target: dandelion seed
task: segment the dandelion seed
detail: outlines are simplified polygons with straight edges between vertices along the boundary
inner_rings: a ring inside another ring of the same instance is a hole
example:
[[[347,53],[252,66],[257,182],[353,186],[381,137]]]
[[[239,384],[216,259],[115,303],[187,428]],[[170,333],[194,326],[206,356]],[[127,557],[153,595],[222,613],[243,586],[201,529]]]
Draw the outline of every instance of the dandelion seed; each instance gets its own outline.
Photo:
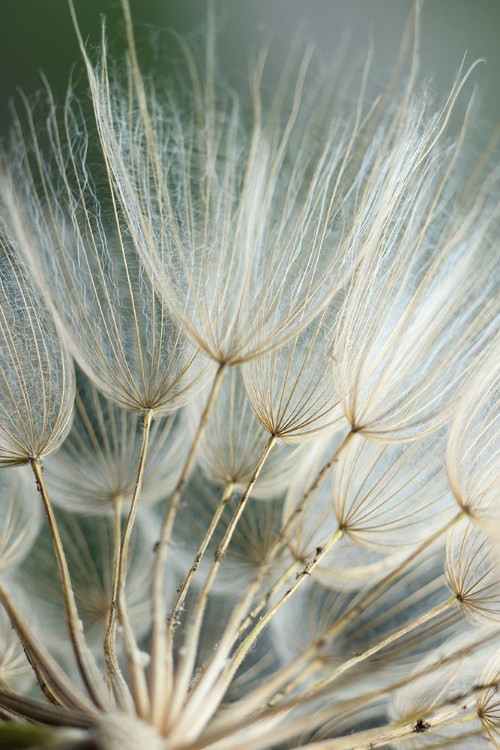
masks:
[[[497,500],[500,481],[500,416],[499,407],[500,371],[498,367],[497,344],[492,347],[493,361],[486,360],[470,383],[451,427],[447,451],[447,468],[448,478],[456,499],[459,504],[466,512],[487,523],[491,533],[492,525],[497,523]]]
[[[464,749],[474,747],[480,749],[489,745],[481,731],[477,714],[471,716],[470,721],[465,727],[460,720],[473,704],[474,686],[495,649],[494,642],[491,637],[491,631],[482,630],[471,636],[462,634],[441,645],[437,651],[430,654],[414,669],[414,678],[407,687],[400,688],[392,698],[389,710],[389,716],[396,724],[411,721],[415,717],[426,717],[431,726],[435,716],[440,717],[444,724],[442,728],[438,726],[429,733],[427,739],[415,738],[406,741],[405,745],[412,748],[432,747],[435,743]],[[453,717],[457,717],[457,722],[453,724]]]
[[[491,621],[497,623],[500,615],[498,595],[500,580],[495,553],[495,544],[482,529],[464,520],[452,530],[449,535],[447,548],[447,577],[449,585],[458,600],[465,615],[474,621],[485,622]]]
[[[335,119],[325,127],[320,150],[311,136],[316,108],[323,110],[333,98],[329,83],[312,87],[311,101],[304,81],[310,77],[311,51],[308,47],[295,75],[294,95],[287,111],[278,92],[267,122],[263,120],[261,85],[265,54],[258,59],[252,84],[254,126],[247,137],[239,104],[233,96],[219,102],[214,89],[215,64],[209,44],[207,79],[201,80],[190,52],[183,46],[193,79],[192,120],[187,127],[173,100],[165,111],[158,97],[150,93],[137,68],[132,69],[132,101],[123,96],[119,89],[110,87],[105,61],[98,70],[86,59],[92,89],[95,114],[104,143],[116,195],[140,256],[168,310],[215,362],[234,364],[252,359],[293,337],[320,313],[349,277],[356,254],[343,240],[343,211],[357,180],[349,169],[361,124]],[[310,111],[310,117],[299,117],[299,112]],[[283,82],[291,77],[287,69]],[[161,124],[152,131],[152,122]]]
[[[44,302],[30,281],[26,270],[15,256],[15,249],[6,232],[0,232],[0,295],[1,323],[0,344],[1,358],[0,385],[1,391],[0,414],[0,464],[6,466],[24,464],[52,453],[63,441],[71,425],[72,409],[74,397],[74,375],[72,363],[60,339]]]
[[[269,438],[269,430],[259,423],[246,394],[239,368],[232,368],[225,378],[209,418],[206,431],[200,442],[198,461],[205,475],[209,480],[223,487],[231,481],[235,491],[243,492],[251,479],[252,474]],[[283,444],[275,446],[262,469],[258,482],[253,491],[253,496],[261,498],[276,498],[285,490],[291,478],[297,471],[305,454],[304,450],[298,447],[293,448]],[[193,423],[198,424],[198,410],[194,410]]]
[[[143,429],[137,416],[118,407],[104,398],[87,380],[82,374],[78,372],[75,417],[72,429],[60,450],[46,462],[46,477],[51,489],[54,502],[65,509],[78,513],[93,514],[111,514],[116,504],[123,510],[128,510],[134,493]],[[151,428],[151,447],[141,490],[141,503],[153,503],[161,500],[172,491],[176,483],[188,449],[184,434],[186,421],[174,414],[154,421]]]
[[[499,709],[498,688],[499,681],[498,660],[498,651],[486,666],[479,678],[479,685],[489,686],[484,691],[478,692],[476,699],[476,707],[477,715],[487,736],[496,745],[498,744],[500,729],[499,719],[500,719]]]
[[[497,332],[499,323],[497,254],[491,245],[495,208],[488,200],[488,191],[482,187],[470,187],[470,205],[466,209],[456,194],[452,175],[457,167],[461,142],[448,147],[437,143],[449,114],[446,110],[425,125],[422,105],[411,104],[415,109],[411,118],[401,110],[379,145],[382,152],[391,151],[391,161],[381,170],[377,208],[361,221],[365,251],[347,293],[335,347],[335,378],[344,412],[353,429],[370,438],[386,441],[403,441],[425,436],[449,420],[463,382],[474,362]],[[459,80],[450,98],[454,100],[464,82]]]
[[[327,312],[291,341],[269,354],[245,364],[242,369],[249,400],[262,425],[272,434],[287,442],[303,442],[316,440],[323,435],[342,428],[343,422],[331,372],[334,324]]]

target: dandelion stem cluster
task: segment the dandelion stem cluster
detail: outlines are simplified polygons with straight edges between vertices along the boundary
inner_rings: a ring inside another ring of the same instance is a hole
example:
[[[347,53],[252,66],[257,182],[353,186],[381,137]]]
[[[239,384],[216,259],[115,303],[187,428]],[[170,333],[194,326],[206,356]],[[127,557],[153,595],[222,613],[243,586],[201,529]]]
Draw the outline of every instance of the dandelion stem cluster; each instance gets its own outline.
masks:
[[[185,68],[160,84],[141,73],[128,1],[121,0],[128,53],[116,70],[109,57],[105,31],[97,52],[86,48],[71,0],[69,4],[88,77],[89,100],[79,100],[71,89],[59,104],[46,83],[45,108],[21,95],[12,133],[0,156],[0,747],[65,750],[359,750],[371,748],[500,748],[500,338],[499,171],[494,165],[495,142],[471,170],[468,136],[474,113],[472,101],[453,131],[474,66],[461,69],[445,103],[435,103],[418,75],[419,3],[407,27],[395,73],[383,87],[372,80],[372,51],[359,69],[340,55],[327,65],[306,42],[295,45],[273,84],[266,82],[268,42],[263,43],[252,67],[247,100],[224,81],[217,65],[214,8],[209,9],[203,65],[194,46],[175,37]]]

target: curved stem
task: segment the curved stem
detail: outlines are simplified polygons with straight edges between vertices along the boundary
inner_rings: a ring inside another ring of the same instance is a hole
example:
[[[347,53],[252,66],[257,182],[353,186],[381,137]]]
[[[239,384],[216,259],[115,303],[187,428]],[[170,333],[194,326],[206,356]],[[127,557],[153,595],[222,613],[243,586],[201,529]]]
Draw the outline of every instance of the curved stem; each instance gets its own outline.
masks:
[[[169,507],[164,517],[157,546],[152,582],[152,613],[150,686],[151,706],[150,719],[154,726],[161,730],[164,720],[164,712],[172,686],[172,675],[173,665],[172,656],[167,651],[167,626],[165,620],[166,606],[163,577],[167,558],[167,553],[172,531],[184,488],[209,416],[215,401],[226,370],[226,363],[220,363],[194,438],[177,484],[170,500]]]
[[[48,702],[55,706],[65,706],[65,702],[58,693],[57,689],[51,684],[50,679],[47,679],[38,662],[35,655],[30,651],[28,646],[22,644],[25,656],[35,675],[38,686]],[[4,678],[0,677],[0,690],[10,691],[8,682]],[[11,623],[14,630],[15,626]]]
[[[98,669],[93,655],[86,643],[82,625],[78,612],[68,566],[56,520],[43,476],[41,463],[39,459],[32,459],[30,463],[34,474],[37,486],[43,501],[61,577],[68,626],[73,648],[81,676],[89,694],[96,706],[106,709],[110,709],[112,705],[111,698],[106,690],[102,676]]]

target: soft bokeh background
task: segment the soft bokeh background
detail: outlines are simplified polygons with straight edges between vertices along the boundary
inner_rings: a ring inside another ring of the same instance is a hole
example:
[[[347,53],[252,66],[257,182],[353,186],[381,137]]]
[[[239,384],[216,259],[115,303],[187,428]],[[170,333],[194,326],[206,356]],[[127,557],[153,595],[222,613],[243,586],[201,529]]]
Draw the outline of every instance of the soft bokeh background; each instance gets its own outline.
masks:
[[[303,22],[308,33],[326,53],[333,51],[343,37],[350,32],[349,54],[359,61],[371,35],[375,50],[375,64],[382,74],[390,70],[399,46],[403,27],[411,11],[412,0],[216,0],[220,21],[219,58],[224,68],[241,71],[243,81],[248,56],[257,45],[264,29],[272,29],[275,35],[273,59],[279,63],[280,55],[290,42],[298,26]],[[71,72],[83,81],[82,68],[66,0],[0,0],[0,134],[8,133],[10,118],[8,102],[19,86],[30,95],[41,89],[40,70],[45,73],[58,98],[62,98]],[[465,53],[467,64],[481,57],[487,61],[474,72],[473,83],[478,88],[480,104],[478,119],[481,127],[488,130],[500,120],[500,0],[427,0],[423,8],[421,50],[422,70],[427,74],[432,73],[436,91],[445,93],[449,87]],[[194,34],[201,29],[207,8],[207,0],[130,0],[141,43],[141,60],[144,68],[154,69],[159,65],[154,40],[165,29],[174,29],[186,34]],[[84,35],[92,41],[98,41],[101,15],[107,18],[108,33],[117,51],[122,45],[120,0],[74,0]]]

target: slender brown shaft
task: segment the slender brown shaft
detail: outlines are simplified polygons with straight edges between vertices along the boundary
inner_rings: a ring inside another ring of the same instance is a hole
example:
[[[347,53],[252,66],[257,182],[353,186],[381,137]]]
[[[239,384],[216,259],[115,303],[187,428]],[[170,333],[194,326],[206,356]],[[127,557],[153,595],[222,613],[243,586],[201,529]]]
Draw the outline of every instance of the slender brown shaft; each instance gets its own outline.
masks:
[[[6,708],[0,708],[0,720],[7,722],[16,722],[26,718],[17,712],[12,711]]]
[[[283,595],[280,599],[258,622],[244,640],[232,656],[228,667],[224,672],[219,684],[217,686],[217,690],[222,694],[230,683],[244,659],[260,634],[279,610],[303,583],[321,561],[329,552],[337,541],[342,537],[342,532],[339,528],[332,536],[328,542],[324,547],[318,549],[315,554],[300,573],[297,576],[293,584]],[[307,671],[307,668],[302,671],[303,676]]]
[[[454,706],[451,710],[432,716],[427,720],[422,718],[404,722],[395,722],[381,727],[331,739],[313,741],[309,743],[300,745],[301,750],[372,750],[381,747],[393,746],[407,738],[414,737],[420,733],[443,729],[449,726],[457,726],[477,719],[477,713],[474,709],[465,714],[460,715],[463,710],[462,706]],[[322,719],[327,721],[328,711],[312,713],[294,721],[284,720],[279,727],[266,730],[257,726],[255,732],[251,731],[252,726],[251,721],[249,730],[242,735],[238,745],[238,750],[266,750],[270,745],[277,746],[320,725]],[[234,738],[229,737],[216,743],[218,750],[234,750]],[[198,750],[195,743],[186,750]],[[477,727],[472,736],[478,737]]]
[[[118,497],[113,504],[113,527],[114,531],[113,546],[114,552],[111,602],[106,633],[104,641],[104,650],[106,673],[109,689],[113,692],[119,708],[126,711],[132,709],[133,705],[132,697],[119,665],[116,653],[116,604],[118,597],[118,573],[121,551],[121,501]]]
[[[450,521],[442,528],[437,531],[429,537],[421,544],[407,557],[403,561],[398,567],[386,576],[365,596],[360,600],[337,621],[328,632],[327,636],[331,638],[341,631],[363,611],[405,570],[427,549],[431,546],[457,523],[465,515],[461,511]]]
[[[226,370],[226,363],[220,363],[194,438],[177,484],[170,500],[169,507],[163,519],[159,540],[157,544],[155,565],[153,570],[152,589],[152,618],[150,686],[151,706],[151,721],[160,731],[163,723],[165,709],[172,683],[172,661],[168,658],[167,645],[166,605],[163,578],[167,557],[167,553],[173,527],[186,481],[207,423],[209,416],[214,404]]]
[[[386,726],[360,732],[349,737],[350,743],[346,742],[347,737],[340,738],[324,745],[325,750],[362,750],[381,747],[392,741],[398,741],[423,730],[430,733],[437,729],[463,724],[478,719],[478,712],[473,700],[475,695],[490,689],[497,691],[500,683],[498,679],[474,685],[469,689],[459,695],[448,696],[434,703],[432,707],[432,713],[411,722],[395,722]],[[305,747],[316,750],[316,746],[312,744]],[[468,713],[461,713],[471,708]]]
[[[111,698],[105,687],[102,676],[99,671],[92,653],[87,645],[75,600],[69,570],[56,519],[43,477],[42,467],[39,459],[31,459],[31,466],[43,501],[61,577],[68,626],[73,648],[81,676],[89,694],[96,706],[106,709],[110,709],[112,705]]]
[[[175,717],[180,710],[188,690],[194,668],[204,614],[212,587],[235,530],[247,504],[254,486],[271,451],[278,437],[271,435],[257,463],[249,483],[227,528],[223,538],[216,551],[213,563],[195,607],[193,616],[187,631],[184,649],[184,655],[181,660],[172,698],[172,705],[170,716]]]
[[[265,559],[255,575],[254,579],[249,585],[243,601],[250,601],[259,589],[267,572],[279,553],[290,531],[309,501],[325,479],[334,464],[350,441],[354,433],[348,432],[334,452],[320,470],[312,483],[306,490],[293,510],[282,526],[266,555]],[[244,631],[249,623],[266,603],[267,593],[263,600],[264,604],[259,603],[245,619],[239,625],[238,636]],[[245,604],[241,601],[241,610],[243,611]],[[321,557],[323,557],[323,550],[320,550]]]
[[[360,654],[344,661],[339,667],[331,672],[317,687],[321,688],[332,682],[354,666],[364,661],[377,653],[389,645],[417,628],[442,614],[452,607],[459,603],[455,596],[420,617],[412,621],[407,625],[378,642],[373,646],[367,649]]]
[[[64,706],[65,702],[58,693],[57,689],[47,680],[43,672],[34,655],[30,651],[28,646],[23,644],[23,647],[26,658],[35,674],[38,686],[49,703],[56,706]],[[0,676],[0,689],[9,692],[9,685],[7,681]],[[12,627],[15,628],[15,627],[12,623]]]
[[[294,560],[279,577],[266,592],[262,598],[249,614],[242,624],[238,633],[238,637],[242,635],[248,628],[273,597],[286,583],[294,574],[297,574],[300,567],[300,563],[298,560]]]
[[[291,694],[305,681],[309,680],[309,678],[321,668],[322,664],[321,659],[316,660],[312,660],[308,666],[300,672],[295,679],[290,681],[283,690],[268,702],[266,708],[273,708],[282,699]]]
[[[337,541],[341,538],[343,534],[342,530],[338,529],[324,546],[318,549],[315,554],[300,573],[297,575],[295,580],[283,595],[259,621],[250,632],[236,651],[231,660],[231,669],[230,674],[234,675],[247,654],[264,628],[266,627],[282,606],[292,597],[295,592],[312,573],[322,560],[331,550]],[[227,679],[233,679],[229,675],[228,673]]]
[[[146,409],[142,417],[143,433],[136,482],[129,512],[125,525],[121,542],[116,578],[113,589],[117,594],[116,608],[123,631],[127,660],[127,664],[130,676],[132,694],[138,715],[145,719],[149,712],[149,698],[146,679],[143,665],[138,657],[140,653],[130,621],[127,610],[125,589],[128,557],[131,537],[137,513],[138,503],[144,477],[151,425],[153,417],[152,410]],[[112,624],[116,629],[116,623]],[[122,697],[126,699],[126,694]]]
[[[173,644],[175,629],[188,592],[193,579],[209,544],[226,506],[232,495],[234,488],[234,484],[230,481],[225,487],[217,508],[211,519],[209,527],[202,542],[199,547],[189,571],[179,590],[177,599],[170,615],[167,635],[168,641],[168,653],[172,657]]]
[[[320,742],[313,742],[303,746],[304,750],[373,750],[400,742],[417,734],[425,732],[432,736],[432,732],[450,726],[455,726],[477,720],[477,714],[475,710],[463,715],[456,715],[463,709],[459,706],[454,709],[455,716],[451,717],[447,711],[443,717],[435,716],[428,721],[421,719],[403,724],[397,723],[391,724],[375,729],[369,730],[348,736]],[[240,750],[248,750],[244,746],[240,746]]]
[[[353,436],[354,432],[348,432],[334,452],[320,470],[312,483],[304,493],[288,518],[283,525],[267,553],[266,558],[251,583],[249,589],[253,594],[257,592],[267,571],[277,556],[293,524],[304,510],[308,502],[323,482],[334,464]],[[268,602],[272,594],[271,589],[240,625],[238,635],[242,634],[251,622]],[[323,557],[325,552],[320,549],[319,554]]]

